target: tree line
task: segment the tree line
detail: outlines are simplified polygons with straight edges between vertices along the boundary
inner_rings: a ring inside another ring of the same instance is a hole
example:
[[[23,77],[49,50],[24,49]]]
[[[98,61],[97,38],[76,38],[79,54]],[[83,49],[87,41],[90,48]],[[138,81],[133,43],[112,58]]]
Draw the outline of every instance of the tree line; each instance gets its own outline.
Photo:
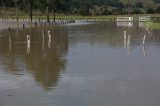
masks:
[[[137,14],[149,13],[150,14],[156,13],[160,13],[160,6],[153,8],[145,8],[142,2],[135,2],[137,3],[133,5],[124,3],[119,0],[0,0],[0,4],[1,10],[6,7],[11,7],[16,8],[17,11],[20,10],[25,12],[28,13],[32,21],[33,10],[35,10],[44,14],[48,17],[47,19],[49,22],[49,13],[51,13],[52,12],[55,17],[56,12],[57,14],[82,15],[112,15],[123,14],[127,14],[128,10],[128,7],[130,7],[130,13]],[[155,3],[160,3],[160,0],[154,0]],[[17,13],[18,15],[18,12]]]

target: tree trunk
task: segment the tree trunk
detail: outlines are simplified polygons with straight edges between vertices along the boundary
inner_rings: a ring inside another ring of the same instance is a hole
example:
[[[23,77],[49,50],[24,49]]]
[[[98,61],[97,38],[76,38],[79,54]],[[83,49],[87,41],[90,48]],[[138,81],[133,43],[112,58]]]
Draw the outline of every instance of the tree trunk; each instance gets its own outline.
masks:
[[[0,6],[0,17],[2,17],[2,8]]]
[[[3,16],[2,14],[4,20],[6,15],[5,14],[5,5],[3,8],[3,13],[2,11]]]
[[[47,22],[50,22],[49,11],[49,0],[47,0],[47,5],[46,9],[47,15]]]
[[[54,6],[53,13],[54,18],[53,20],[55,23],[55,15],[56,17],[55,12],[55,8]]]
[[[29,11],[30,19],[31,23],[33,19],[33,13],[32,15],[33,7],[33,0],[30,0],[30,8]]]
[[[50,22],[49,12],[49,8],[48,5],[46,9],[47,15],[47,22]]]
[[[15,3],[16,9],[16,19],[18,23],[18,8],[17,3]]]
[[[5,16],[5,4],[2,0],[2,9],[1,14],[3,20]]]
[[[130,1],[128,0],[128,16],[130,16]]]
[[[38,9],[38,19],[40,23],[40,9]]]

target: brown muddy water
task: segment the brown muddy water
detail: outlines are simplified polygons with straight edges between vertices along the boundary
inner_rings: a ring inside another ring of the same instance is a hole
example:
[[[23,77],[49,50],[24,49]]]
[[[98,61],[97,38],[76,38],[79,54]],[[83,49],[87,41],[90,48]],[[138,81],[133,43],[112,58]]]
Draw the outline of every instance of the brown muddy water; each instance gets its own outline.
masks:
[[[0,106],[159,106],[160,104],[160,30],[147,30],[143,26],[143,24],[135,23],[98,22],[96,23],[84,23],[44,28],[11,29],[10,31],[6,30],[1,30],[0,33]],[[124,40],[124,30],[127,30],[127,35],[131,35],[130,39]],[[142,39],[145,33],[147,33],[146,40],[146,46],[142,44]],[[30,34],[30,44],[27,44],[26,36]],[[49,41],[48,30],[51,30],[51,38]],[[44,30],[44,40],[43,38],[42,29]]]

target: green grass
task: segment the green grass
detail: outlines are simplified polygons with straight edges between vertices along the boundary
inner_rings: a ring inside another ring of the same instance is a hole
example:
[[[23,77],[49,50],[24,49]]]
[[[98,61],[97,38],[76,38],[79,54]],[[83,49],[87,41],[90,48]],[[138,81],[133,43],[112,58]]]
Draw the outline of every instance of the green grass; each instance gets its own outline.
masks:
[[[112,20],[110,19],[115,19],[117,17],[115,16],[110,15],[108,16],[72,16],[68,15],[70,16],[56,16],[56,19],[76,19],[74,20],[79,19],[83,19],[81,20],[85,19],[89,19],[87,20],[92,19],[101,20],[105,19]],[[52,15],[51,18],[53,18]]]
[[[116,18],[116,16],[114,15],[100,16],[86,16],[72,15],[58,14],[56,15],[56,19],[63,19],[61,20],[70,19],[76,19],[74,20],[79,19],[86,20],[86,19],[90,20],[88,19],[104,20],[103,19],[107,20],[111,20]],[[15,8],[6,8],[5,14],[6,12],[6,17],[9,19],[16,18],[16,14],[15,16],[16,13]],[[28,13],[26,13],[20,10],[18,10],[18,15],[19,19],[27,19],[29,18]],[[37,11],[33,11],[33,16],[34,14],[33,19],[38,19],[39,17],[37,13]],[[40,17],[41,19],[45,19],[48,18],[44,15],[46,14],[40,13]],[[50,18],[52,19],[54,18],[51,14],[50,12]],[[2,18],[1,16],[0,18]]]
[[[147,22],[145,24],[146,27],[153,29],[160,29],[160,23]]]
[[[112,15],[102,16],[81,16],[67,15],[68,16],[64,15],[56,15],[56,19],[61,20],[72,20],[70,19],[79,20],[112,20],[116,19],[117,16]],[[38,18],[43,19],[47,19],[47,17],[45,16],[33,16],[33,19],[40,19]],[[27,19],[30,17],[28,16],[18,16],[20,20],[21,19]],[[8,16],[9,19],[16,18],[16,16]],[[50,15],[50,19],[53,19],[55,17],[51,16]]]

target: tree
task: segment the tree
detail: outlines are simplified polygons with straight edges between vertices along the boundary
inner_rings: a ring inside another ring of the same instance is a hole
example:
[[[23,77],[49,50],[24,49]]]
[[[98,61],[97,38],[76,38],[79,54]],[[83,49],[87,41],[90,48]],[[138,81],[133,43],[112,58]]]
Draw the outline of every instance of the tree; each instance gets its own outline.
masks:
[[[82,5],[79,9],[78,13],[81,15],[88,15],[89,13],[89,7],[86,5]]]
[[[156,13],[160,13],[160,7],[159,5],[156,9]]]
[[[160,3],[160,0],[153,0],[157,3]]]
[[[54,17],[53,21],[55,22],[56,9],[57,5],[59,1],[60,0],[53,0],[51,4],[52,5],[53,15]]]
[[[6,17],[5,16],[5,11],[6,5],[4,1],[2,0],[1,3],[2,4],[2,8],[3,8],[1,12],[2,18]]]
[[[146,11],[147,14],[154,14],[155,12],[156,11],[152,8],[148,8]]]
[[[129,17],[130,15],[130,11],[131,13],[130,6],[131,8],[130,1],[131,0],[127,0],[128,12]]]
[[[49,6],[50,0],[47,0],[46,9],[47,22],[50,22],[49,13]]]
[[[58,0],[54,0],[50,1],[52,0],[47,0],[46,5],[46,10],[47,22],[50,22],[50,14],[49,16],[50,8],[54,7],[53,8],[54,18],[54,23],[55,21],[55,14],[57,1],[60,1]]]
[[[18,1],[20,0],[13,0],[15,4],[16,15],[16,19],[18,23],[19,18],[18,20]]]
[[[136,8],[134,8],[132,12],[132,14],[143,14],[143,13],[140,9]]]
[[[143,3],[142,2],[138,2],[134,5],[138,8],[143,8]]]
[[[32,15],[33,9],[34,0],[29,0],[29,14],[31,22],[32,22],[33,18],[33,13]]]

